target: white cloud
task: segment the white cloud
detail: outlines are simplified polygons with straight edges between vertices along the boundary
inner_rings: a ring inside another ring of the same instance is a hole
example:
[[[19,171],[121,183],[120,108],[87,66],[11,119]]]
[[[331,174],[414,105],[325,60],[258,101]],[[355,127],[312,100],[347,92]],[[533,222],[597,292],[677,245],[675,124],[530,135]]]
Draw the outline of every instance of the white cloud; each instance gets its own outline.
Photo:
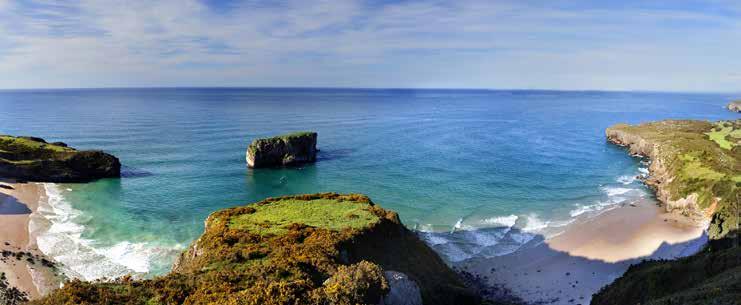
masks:
[[[734,8],[728,8],[730,14],[718,15],[689,10],[605,9],[569,9],[500,2],[469,0],[448,3],[430,2],[408,2],[372,7],[361,1],[285,1],[275,5],[264,5],[254,1],[246,1],[224,10],[214,9],[197,0],[175,1],[109,1],[81,0],[61,5],[51,1],[28,6],[0,0],[0,87],[194,86],[331,86],[378,87],[431,86],[509,88],[717,90],[737,90],[741,85],[730,73],[741,70],[741,63],[736,58],[741,45],[741,23]]]

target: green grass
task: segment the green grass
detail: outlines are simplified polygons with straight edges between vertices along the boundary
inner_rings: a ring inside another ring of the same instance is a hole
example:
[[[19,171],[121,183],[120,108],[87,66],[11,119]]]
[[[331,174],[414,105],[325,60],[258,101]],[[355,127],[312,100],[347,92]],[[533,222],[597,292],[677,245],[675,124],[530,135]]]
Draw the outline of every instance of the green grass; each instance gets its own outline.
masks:
[[[685,161],[682,165],[680,173],[681,177],[685,179],[693,179],[708,180],[717,181],[727,176],[726,175],[706,166],[698,157],[689,153],[680,156],[681,160]]]
[[[50,143],[43,143],[27,139],[4,135],[0,135],[0,148],[10,147],[14,147],[18,148],[22,150],[37,150],[41,149],[48,150],[55,152],[74,152],[75,150],[71,148],[49,144]]]
[[[735,146],[739,144],[734,143],[736,138],[741,138],[741,129],[734,129],[734,124],[727,124],[724,122],[718,122],[714,128],[710,132],[704,133],[709,136],[709,139],[718,144],[722,148],[727,150],[731,150]],[[728,138],[729,137],[733,138],[730,142]]]
[[[741,179],[741,148],[738,144],[738,140],[741,135],[741,120],[712,122],[704,121],[668,120],[631,126],[623,124],[616,125],[610,128],[638,136],[659,148],[660,155],[658,157],[672,178],[665,181],[661,187],[669,191],[670,200],[678,200],[696,193],[698,206],[702,209],[713,208],[704,212],[716,212],[707,231],[711,239],[722,238],[738,220],[734,212]]]
[[[368,204],[366,203],[328,199],[302,200],[287,199],[264,205],[256,205],[254,213],[233,216],[229,221],[229,227],[258,233],[262,235],[269,234],[281,234],[287,231],[286,226],[296,223],[303,224],[314,227],[338,231],[347,228],[358,229],[366,227],[378,221],[378,217],[367,210]]]
[[[297,131],[299,132],[294,132],[277,136],[275,137],[285,139],[301,137],[311,136],[316,132],[306,131]]]

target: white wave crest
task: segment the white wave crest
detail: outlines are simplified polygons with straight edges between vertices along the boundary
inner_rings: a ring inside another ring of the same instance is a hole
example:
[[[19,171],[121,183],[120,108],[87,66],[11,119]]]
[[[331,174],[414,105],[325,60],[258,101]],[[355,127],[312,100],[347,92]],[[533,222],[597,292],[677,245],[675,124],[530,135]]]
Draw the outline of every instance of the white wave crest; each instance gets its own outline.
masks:
[[[618,177],[616,180],[621,183],[625,185],[627,185],[633,183],[636,179],[636,177],[634,176],[628,175],[625,175]]]
[[[539,218],[537,214],[531,213],[525,217],[525,223],[524,228],[523,226],[521,230],[529,233],[538,232],[548,227],[551,221],[544,221]]]
[[[519,217],[515,215],[510,215],[508,216],[503,216],[488,218],[481,221],[482,223],[486,225],[493,226],[510,227],[514,226]]]
[[[637,190],[632,188],[614,187],[603,187],[602,190],[604,193],[611,197],[613,196],[617,196],[625,194],[632,191]]]
[[[107,247],[96,245],[96,241],[82,237],[85,227],[77,222],[83,216],[81,211],[75,209],[65,200],[59,187],[53,184],[47,183],[43,185],[46,191],[46,204],[41,204],[29,223],[29,230],[37,233],[37,245],[42,252],[61,264],[66,274],[72,277],[88,280],[119,277],[127,274],[142,275],[150,271],[152,261],[170,253],[176,249],[156,247],[143,243],[120,242],[112,246]]]

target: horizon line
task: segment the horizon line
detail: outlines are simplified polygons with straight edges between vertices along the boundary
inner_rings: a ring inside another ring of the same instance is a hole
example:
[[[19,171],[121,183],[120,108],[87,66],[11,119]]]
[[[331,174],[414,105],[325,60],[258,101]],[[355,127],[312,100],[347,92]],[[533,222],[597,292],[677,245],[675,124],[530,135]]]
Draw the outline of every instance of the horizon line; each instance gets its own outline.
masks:
[[[154,90],[159,89],[289,89],[312,90],[418,90],[438,90],[461,91],[531,91],[564,92],[597,92],[620,93],[673,93],[696,94],[741,94],[741,91],[691,91],[669,90],[653,89],[649,90],[635,89],[560,89],[538,88],[477,88],[473,87],[467,88],[445,87],[350,87],[310,86],[133,86],[129,87],[125,86],[112,86],[110,87],[58,87],[36,88],[0,88],[0,92],[17,91],[54,91],[77,90],[101,90],[150,89]]]

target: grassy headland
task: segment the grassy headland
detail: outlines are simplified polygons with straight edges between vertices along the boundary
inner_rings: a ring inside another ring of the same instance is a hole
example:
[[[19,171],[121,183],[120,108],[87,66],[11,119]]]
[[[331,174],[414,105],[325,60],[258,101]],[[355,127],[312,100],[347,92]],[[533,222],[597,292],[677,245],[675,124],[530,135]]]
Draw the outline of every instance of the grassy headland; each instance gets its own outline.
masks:
[[[218,211],[208,217],[204,234],[181,256],[170,274],[149,280],[119,279],[113,282],[92,283],[73,281],[43,299],[31,304],[222,304],[376,304],[389,290],[389,285],[382,272],[391,270],[405,273],[418,284],[425,304],[473,304],[479,301],[461,282],[457,275],[427,246],[400,223],[397,214],[380,208],[364,195],[324,193],[271,198],[250,205]]]
[[[622,124],[607,129],[607,137],[613,142],[629,146],[631,152],[645,155],[651,158],[651,176],[646,182],[657,190],[657,195],[671,211],[673,205],[682,213],[700,212],[711,219],[708,231],[711,242],[703,251],[692,256],[672,261],[647,261],[633,266],[621,277],[593,296],[592,305],[644,304],[689,304],[740,304],[741,296],[741,248],[738,243],[741,176],[741,120],[716,122],[668,120],[633,126]]]
[[[657,196],[666,206],[669,211],[677,211],[711,219],[709,234],[712,239],[722,239],[730,230],[735,229],[738,222],[736,211],[741,181],[741,120],[716,122],[679,120],[669,120],[638,125],[618,124],[607,129],[608,139],[616,143],[629,146],[631,152],[649,157],[652,162],[650,167],[651,175],[646,182],[657,191]]]
[[[68,147],[63,142],[47,143],[44,139],[33,137],[19,137],[0,135],[0,176],[25,180],[51,182],[85,182],[101,178],[114,177],[120,176],[120,169],[121,165],[118,158],[100,151],[81,151]]]

